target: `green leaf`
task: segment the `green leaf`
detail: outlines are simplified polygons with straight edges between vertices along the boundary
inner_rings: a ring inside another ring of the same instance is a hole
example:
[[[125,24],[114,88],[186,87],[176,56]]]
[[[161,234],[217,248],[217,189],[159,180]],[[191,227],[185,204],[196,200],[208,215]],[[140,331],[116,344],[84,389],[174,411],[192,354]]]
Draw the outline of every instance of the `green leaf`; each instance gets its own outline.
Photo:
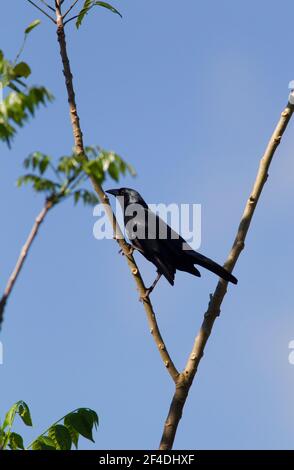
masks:
[[[17,402],[12,406],[6,414],[2,427],[3,431],[6,427],[11,427],[13,424],[15,417],[15,415],[18,409],[20,402]]]
[[[95,429],[97,429],[99,424],[99,419],[97,414],[94,410],[90,409],[85,410],[91,415]]]
[[[8,94],[0,105],[0,140],[5,141],[9,147],[16,132],[15,124],[20,127],[27,121],[30,115],[34,116],[36,110],[41,104],[44,105],[53,100],[53,96],[49,93],[47,89],[43,87],[36,87],[28,88],[25,82],[19,78],[22,76],[28,76],[30,72],[30,68],[26,63],[22,62],[13,67],[11,63],[6,60],[2,57],[0,60],[0,81],[3,87],[10,87],[13,91]]]
[[[68,415],[67,417],[67,421],[76,431],[87,439],[93,441],[91,442],[95,442],[93,438],[92,432],[94,423],[94,419],[92,414],[86,409],[79,409],[78,411]]]
[[[73,443],[76,449],[78,449],[78,445],[79,435],[78,431],[75,430],[77,429],[74,429],[70,422],[70,419],[67,417],[71,415],[69,413],[64,419],[64,424],[67,428],[69,432]]]
[[[74,197],[74,203],[77,204],[79,200],[81,195],[81,191],[79,190],[80,191],[75,191],[73,195]]]
[[[28,426],[32,426],[32,422],[29,408],[27,404],[23,401],[21,401],[19,405],[18,412],[23,422]]]
[[[98,204],[99,202],[99,200],[97,196],[94,192],[86,190],[81,190],[81,195],[84,205],[94,206]]]
[[[57,450],[71,450],[72,440],[71,436],[67,427],[63,425],[58,424],[51,427],[48,432],[48,436],[53,440],[56,446]]]
[[[25,29],[25,33],[26,35],[28,34],[42,22],[38,19],[37,19],[30,23],[30,25]]]
[[[118,14],[122,19],[122,16],[120,12],[118,10],[108,3],[103,1],[95,1],[94,5],[96,6],[100,6],[105,8],[116,14]]]
[[[13,450],[22,449],[23,451],[24,447],[23,440],[22,436],[16,433],[12,432],[9,437],[9,447]]]
[[[79,13],[76,23],[77,30],[81,25],[83,20],[86,15],[91,7],[93,6],[92,3],[93,3],[92,0],[85,0],[83,7]]]
[[[34,451],[44,450],[42,444],[39,439],[37,439],[32,443],[31,448]]]
[[[50,162],[50,157],[46,156],[44,156],[44,157],[39,163],[39,170],[41,175],[45,172]]]
[[[49,192],[50,194],[54,194],[57,192],[60,187],[60,185],[48,179],[44,178],[42,178],[33,174],[27,174],[18,178],[17,183],[18,188],[24,184],[32,183],[33,189],[37,192]]]
[[[32,426],[32,422],[29,409],[27,404],[23,401],[21,400],[14,404],[7,413],[2,427],[3,430],[7,427],[11,428],[13,424],[15,417],[16,413],[18,413],[24,423],[28,426]]]
[[[125,170],[127,170],[132,177],[135,177],[137,174],[133,166],[129,164],[128,164],[122,160],[121,162],[121,166],[123,163],[125,166]],[[121,171],[123,172],[124,175],[125,173],[125,171]]]
[[[51,157],[40,152],[33,152],[25,159],[23,164],[25,168],[30,168],[31,166],[34,171],[37,167],[41,176],[46,170],[51,161]]]
[[[33,442],[31,446],[32,450],[57,450],[55,444],[53,440],[47,436],[40,436]]]
[[[85,17],[89,11],[89,10],[95,6],[100,6],[109,10],[114,13],[120,15],[118,16],[122,17],[121,13],[109,3],[102,1],[89,0],[85,0],[85,1],[84,5],[79,14],[76,23],[77,30],[80,27]]]
[[[117,182],[119,181],[119,177],[120,173],[119,167],[113,162],[109,164],[108,171],[108,172],[112,179],[113,179]]]
[[[7,434],[4,432],[2,428],[0,428],[0,448],[3,449],[5,448],[5,443],[7,438]]]
[[[27,78],[31,73],[31,69],[30,68],[25,62],[20,62],[15,66],[13,70],[16,77],[23,77]]]
[[[81,172],[82,168],[82,161],[85,159],[80,156],[74,154],[71,156],[65,156],[60,158],[59,163],[57,167],[57,171],[60,172],[64,173],[67,177],[70,177],[76,175],[76,176]]]
[[[44,445],[52,447],[55,449],[56,449],[55,443],[54,443],[53,439],[48,436],[42,436],[38,437],[38,440],[44,444]]]
[[[94,177],[99,183],[103,182],[104,178],[104,171],[102,167],[101,161],[97,160],[92,160],[88,162],[86,162],[83,166],[85,172],[90,176]]]

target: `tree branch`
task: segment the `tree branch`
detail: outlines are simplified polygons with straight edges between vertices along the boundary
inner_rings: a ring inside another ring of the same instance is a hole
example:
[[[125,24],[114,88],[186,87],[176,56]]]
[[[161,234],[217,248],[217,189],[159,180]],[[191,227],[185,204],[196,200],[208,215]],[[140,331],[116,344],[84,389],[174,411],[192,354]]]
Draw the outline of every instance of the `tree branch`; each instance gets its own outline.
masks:
[[[60,5],[60,1],[56,0],[56,11],[57,35],[60,48],[60,53],[62,61],[69,106],[71,122],[73,133],[76,153],[86,159],[80,122],[76,104],[75,95],[73,84],[73,78],[67,51],[66,39],[64,29],[64,25]],[[120,229],[110,205],[109,200],[102,187],[93,177],[90,177],[91,182],[98,196],[100,201],[104,206],[107,215],[111,222],[116,239],[122,251],[125,255],[129,268],[132,274],[141,298],[147,292],[139,270]],[[149,296],[143,302],[150,329],[161,357],[168,371],[175,383],[179,374],[168,352],[158,326],[155,314]]]
[[[21,251],[18,259],[14,269],[10,276],[2,297],[0,301],[0,327],[1,327],[3,320],[5,306],[10,295],[13,289],[15,283],[19,275],[28,254],[33,242],[38,234],[39,228],[41,224],[44,220],[49,210],[52,208],[53,204],[51,200],[47,200],[42,210],[36,218],[34,224],[30,233]]]
[[[48,4],[45,0],[38,0],[40,1],[52,11],[55,12],[55,8],[54,8]]]
[[[68,23],[79,17],[79,15],[76,15],[70,18],[64,22],[64,26]]]
[[[78,2],[80,0],[75,0],[69,8],[63,15],[63,19],[65,18],[74,7]]]
[[[210,299],[209,305],[199,332],[195,339],[193,347],[184,370],[179,376],[176,384],[176,388],[165,424],[160,445],[160,450],[167,450],[172,448],[177,429],[187,397],[195,376],[197,372],[198,366],[204,353],[205,346],[211,333],[215,320],[219,315],[222,302],[226,294],[228,283],[220,279],[214,293]],[[244,212],[238,228],[236,237],[224,267],[231,272],[233,269],[245,245],[245,240],[259,199],[264,186],[267,180],[269,168],[276,150],[281,141],[283,135],[293,114],[294,108],[292,104],[288,103],[281,116],[275,130],[272,135],[264,154],[261,160],[255,182],[249,198],[246,203]]]
[[[44,10],[36,4],[31,0],[26,0],[30,3],[36,8],[40,11],[46,16],[55,24],[56,24],[56,21],[50,16],[52,15],[50,15]]]

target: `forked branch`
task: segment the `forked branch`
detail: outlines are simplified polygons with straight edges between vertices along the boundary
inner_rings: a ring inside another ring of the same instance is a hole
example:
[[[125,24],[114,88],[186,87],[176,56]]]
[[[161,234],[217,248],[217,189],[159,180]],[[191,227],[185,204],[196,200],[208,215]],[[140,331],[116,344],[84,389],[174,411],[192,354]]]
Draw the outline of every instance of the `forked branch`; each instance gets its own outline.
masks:
[[[208,308],[199,332],[195,339],[193,347],[184,370],[180,375],[176,384],[176,388],[165,424],[160,445],[160,450],[167,450],[172,448],[177,429],[188,394],[194,378],[197,372],[198,366],[203,356],[205,347],[212,330],[215,320],[219,316],[222,303],[227,291],[227,282],[220,279],[214,293],[211,297]],[[246,203],[244,212],[240,222],[235,240],[224,267],[231,273],[245,245],[245,240],[258,202],[264,186],[267,180],[269,168],[276,150],[280,142],[294,111],[294,106],[289,102],[281,115],[275,130],[271,137],[264,154],[261,160],[255,182],[249,198]]]
[[[54,23],[56,24],[56,22],[54,18],[43,9],[40,7],[35,3],[31,0],[27,0],[27,1],[40,11]]]
[[[80,0],[75,0],[65,13],[63,15],[63,19],[66,17],[75,6],[78,2]]]
[[[190,355],[183,371],[179,374],[167,350],[163,339],[159,330],[155,314],[149,296],[145,298],[144,305],[150,329],[164,363],[175,384],[175,391],[167,418],[165,423],[160,446],[160,450],[167,450],[172,448],[177,429],[189,391],[195,376],[207,342],[227,291],[227,282],[220,280],[211,299],[200,330],[196,338]],[[224,266],[227,270],[232,271],[244,247],[246,238],[255,210],[268,175],[268,171],[273,157],[290,120],[294,109],[293,105],[288,103],[269,142],[266,150],[261,160],[254,186],[245,208],[232,249]],[[66,13],[62,16],[61,7],[63,0],[55,0],[56,8],[56,16],[57,32],[68,98],[73,135],[77,154],[81,155],[86,159],[83,142],[83,138],[76,103],[71,70],[67,50],[64,25],[76,17],[74,17],[64,22],[64,18],[77,2],[73,3]],[[140,272],[118,225],[107,196],[99,183],[91,176],[92,184],[111,222],[116,239],[125,257],[138,289],[141,299],[146,293],[146,288],[142,279]],[[31,0],[27,1],[34,4]]]

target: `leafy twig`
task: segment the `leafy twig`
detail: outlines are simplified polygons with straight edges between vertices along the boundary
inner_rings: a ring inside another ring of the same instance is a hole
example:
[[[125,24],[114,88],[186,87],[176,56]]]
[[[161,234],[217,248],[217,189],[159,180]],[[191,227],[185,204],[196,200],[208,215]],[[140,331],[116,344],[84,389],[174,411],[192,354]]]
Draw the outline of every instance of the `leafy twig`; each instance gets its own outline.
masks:
[[[64,420],[64,419],[68,414],[68,413],[62,417],[49,426],[49,427],[36,438],[32,441],[31,442],[28,446],[26,446],[25,450],[29,450],[33,445],[36,441],[37,440],[41,438],[47,434],[50,429],[51,428],[56,425],[60,423],[60,422]],[[74,410],[70,413],[74,413],[79,410],[78,409],[78,408]]]
[[[132,175],[132,167],[125,162],[120,156],[112,152],[108,152],[97,147],[87,146],[86,151],[90,158],[86,166],[76,154],[69,156],[62,156],[58,161],[56,165],[52,164],[51,157],[40,152],[31,153],[24,161],[25,168],[33,171],[20,177],[17,182],[18,186],[28,183],[32,184],[33,188],[36,192],[46,194],[46,200],[44,209],[37,218],[31,233],[20,255],[15,268],[9,280],[4,293],[0,302],[0,326],[3,319],[3,314],[6,303],[22,267],[31,245],[37,234],[36,226],[44,220],[46,214],[50,208],[68,198],[73,197],[75,205],[81,199],[85,205],[97,205],[98,199],[94,193],[85,188],[81,188],[81,184],[88,179],[89,166],[96,171],[97,178],[101,181],[108,175],[117,181],[120,175],[125,173],[127,169]],[[55,176],[56,180],[52,182],[45,174],[49,168]],[[47,207],[47,212],[43,212]]]
[[[32,421],[30,411],[28,406],[24,401],[20,400],[11,407],[6,414],[2,425],[0,425],[0,450],[5,450],[8,448],[12,450],[66,450],[71,450],[73,444],[78,450],[78,442],[81,435],[85,438],[94,442],[93,435],[93,430],[98,428],[99,420],[97,413],[93,410],[89,408],[78,408],[68,413],[51,425],[40,435],[36,438],[25,448],[22,436],[12,431],[12,429],[17,413],[26,426],[32,426]]]
[[[205,346],[211,333],[215,320],[219,315],[222,302],[227,292],[227,282],[220,280],[217,285],[214,294],[211,296],[207,312],[205,313],[203,322],[199,332],[195,339],[193,347],[185,368],[178,378],[176,385],[176,389],[171,403],[169,412],[166,420],[160,445],[160,450],[167,450],[172,448],[177,429],[188,394],[194,378],[197,372],[198,366],[204,353]],[[294,106],[288,103],[281,116],[274,132],[271,137],[261,161],[253,188],[244,210],[234,243],[224,266],[228,271],[232,271],[245,245],[245,241],[254,213],[262,191],[267,179],[269,169],[272,159],[285,131],[294,111]]]

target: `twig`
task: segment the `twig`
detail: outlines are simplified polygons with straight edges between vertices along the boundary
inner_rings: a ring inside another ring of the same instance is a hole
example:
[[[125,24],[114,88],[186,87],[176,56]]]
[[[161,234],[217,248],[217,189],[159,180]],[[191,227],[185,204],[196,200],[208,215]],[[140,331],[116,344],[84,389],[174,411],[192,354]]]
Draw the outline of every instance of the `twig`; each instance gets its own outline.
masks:
[[[42,210],[36,218],[34,224],[30,233],[21,251],[15,267],[9,279],[0,302],[0,328],[3,321],[3,318],[5,306],[10,295],[28,254],[33,242],[37,236],[39,228],[41,224],[44,220],[48,212],[53,206],[53,201],[47,200]]]
[[[64,22],[64,26],[68,23],[79,17],[79,15],[76,15],[70,18]]]
[[[14,61],[14,65],[16,65],[17,62],[23,52],[23,50],[24,50],[27,38],[27,34],[24,34],[24,36],[23,41],[19,50]],[[23,85],[26,86],[26,84]]]
[[[56,23],[55,19],[50,16],[52,15],[50,15],[44,10],[36,4],[31,0],[26,0],[30,3],[36,8],[40,11],[46,16],[55,24],[56,24]]]
[[[71,191],[67,194],[68,189],[72,190],[73,188],[71,186],[75,179],[75,175],[67,180],[65,184],[63,184],[58,193],[52,192],[47,198],[45,202],[44,206],[42,210],[35,220],[35,222],[28,238],[25,244],[22,249],[19,257],[15,267],[9,279],[4,292],[0,301],[0,330],[3,321],[4,311],[8,298],[12,291],[14,285],[19,275],[32,244],[38,233],[40,225],[44,220],[49,210],[63,198],[67,198],[71,195]],[[60,181],[60,176],[51,163],[50,162],[50,166]],[[78,178],[75,184],[79,184],[82,181]]]
[[[73,78],[67,51],[66,40],[63,19],[60,6],[60,1],[56,0],[56,11],[57,33],[64,74],[70,112],[71,123],[73,132],[76,153],[83,156],[84,159],[87,159],[85,152],[82,133],[77,109],[73,84]],[[92,176],[91,179],[92,184],[111,222],[116,239],[124,254],[140,295],[142,298],[146,292],[146,288],[143,281],[140,273],[133,256],[129,253],[129,249],[120,229],[110,205],[109,200],[102,187]],[[149,296],[143,302],[150,329],[162,359],[166,367],[174,382],[176,382],[179,374],[168,352],[158,326],[155,314]]]
[[[227,291],[227,282],[220,280],[217,285],[216,289],[210,300],[207,312],[205,313],[203,322],[199,332],[196,338],[185,368],[179,377],[176,384],[176,388],[165,424],[160,445],[160,450],[167,450],[172,448],[177,429],[188,394],[194,378],[197,372],[198,366],[204,353],[205,346],[211,333],[215,320],[219,316],[221,305]],[[232,271],[245,245],[245,241],[255,210],[268,175],[269,168],[276,150],[280,142],[294,111],[294,106],[289,102],[282,113],[279,121],[262,158],[253,188],[244,210],[234,243],[224,266],[228,271]]]
[[[63,15],[63,20],[68,14],[74,7],[78,2],[80,0],[75,0],[69,8]]]
[[[48,4],[45,0],[38,0],[40,1],[51,10],[54,12],[55,12],[55,8],[54,8]]]

